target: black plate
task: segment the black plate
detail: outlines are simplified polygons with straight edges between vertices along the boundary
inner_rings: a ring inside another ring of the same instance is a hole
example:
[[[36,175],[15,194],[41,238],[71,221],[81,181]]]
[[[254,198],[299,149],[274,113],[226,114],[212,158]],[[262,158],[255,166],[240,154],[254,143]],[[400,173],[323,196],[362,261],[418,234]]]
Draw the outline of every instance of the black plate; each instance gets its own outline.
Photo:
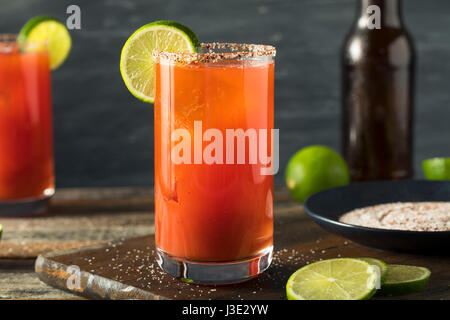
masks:
[[[362,245],[387,250],[421,253],[430,253],[444,255],[450,255],[450,231],[432,232],[426,232],[380,229],[357,226],[339,222],[339,217],[345,213],[354,209],[379,204],[393,202],[450,201],[450,181],[432,181],[406,180],[404,181],[380,181],[357,183],[320,192],[308,198],[304,204],[307,214],[319,225],[328,231],[342,236]]]

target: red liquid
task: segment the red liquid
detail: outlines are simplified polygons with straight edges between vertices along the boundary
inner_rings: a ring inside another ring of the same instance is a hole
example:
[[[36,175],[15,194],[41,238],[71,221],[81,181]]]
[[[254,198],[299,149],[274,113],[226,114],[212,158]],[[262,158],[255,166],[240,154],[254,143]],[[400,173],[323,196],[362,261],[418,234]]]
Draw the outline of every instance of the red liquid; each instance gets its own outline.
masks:
[[[54,188],[54,172],[53,149],[50,73],[47,53],[20,53],[18,49],[13,49],[8,52],[0,52],[0,200],[12,200],[33,199],[51,195]]]
[[[274,118],[273,99],[274,63],[252,64],[237,63],[219,66],[202,64],[194,66],[156,64],[155,137],[155,180],[156,244],[158,248],[173,256],[193,261],[233,261],[257,256],[263,250],[271,246],[273,241],[273,175],[260,175],[261,163],[249,164],[248,158],[245,164],[173,164],[170,157],[170,151],[174,144],[171,140],[171,135],[174,129],[184,128],[194,137],[194,121],[202,121],[203,133],[209,128],[219,129],[224,138],[226,129],[273,129]],[[191,139],[191,150],[194,150],[194,139]],[[270,156],[270,138],[267,148]],[[203,148],[209,143],[203,143]]]

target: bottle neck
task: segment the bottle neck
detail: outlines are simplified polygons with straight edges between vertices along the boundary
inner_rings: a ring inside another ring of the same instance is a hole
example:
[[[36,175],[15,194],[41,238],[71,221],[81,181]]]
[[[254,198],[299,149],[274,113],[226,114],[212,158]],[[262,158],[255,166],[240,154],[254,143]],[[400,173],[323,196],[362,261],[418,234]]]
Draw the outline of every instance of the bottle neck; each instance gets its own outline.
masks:
[[[378,6],[380,10],[380,27],[402,27],[401,6],[401,0],[358,0],[358,7],[357,12],[358,16],[359,26],[367,27],[366,21],[374,14],[374,11],[369,7],[374,6]]]

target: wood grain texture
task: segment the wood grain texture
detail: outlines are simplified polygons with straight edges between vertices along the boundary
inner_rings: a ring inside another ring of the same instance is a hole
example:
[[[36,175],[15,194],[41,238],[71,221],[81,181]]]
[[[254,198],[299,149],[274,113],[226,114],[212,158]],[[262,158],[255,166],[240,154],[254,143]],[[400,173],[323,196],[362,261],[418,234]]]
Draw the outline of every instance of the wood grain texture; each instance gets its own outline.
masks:
[[[106,242],[116,239],[133,237],[154,233],[154,217],[153,188],[86,188],[84,189],[58,189],[47,213],[30,217],[1,217],[0,222],[4,227],[0,249],[0,258],[33,258],[42,253],[69,249]],[[277,186],[275,197],[276,205],[275,210],[280,214],[290,214],[301,207],[291,200],[288,191]]]
[[[39,280],[38,276],[34,271],[35,259],[0,259],[0,300],[5,299],[82,299],[81,297],[49,286]]]
[[[69,249],[99,243],[123,237],[130,237],[153,233],[154,229],[153,202],[153,190],[142,188],[108,188],[106,189],[66,189],[58,190],[47,213],[30,217],[17,217],[1,218],[0,223],[4,225],[3,237],[0,243],[0,258],[32,258],[43,252]]]
[[[394,297],[398,299],[450,299],[450,292],[448,286],[450,282],[450,257],[444,257],[411,255],[385,252],[367,248],[351,243],[342,238],[326,233],[307,218],[303,210],[298,207],[289,214],[275,214],[275,253],[272,265],[267,271],[258,277],[244,283],[228,286],[201,286],[187,283],[174,279],[160,270],[155,261],[154,239],[153,235],[121,240],[65,252],[40,255],[36,261],[35,269],[41,280],[53,286],[68,290],[68,283],[73,285],[72,274],[68,268],[79,268],[80,285],[70,290],[75,293],[88,298],[101,299],[285,299],[284,287],[288,277],[301,266],[318,260],[339,257],[377,257],[389,263],[419,265],[427,267],[432,271],[432,277],[425,291],[409,295]]]
[[[115,298],[176,299],[187,296],[191,299],[260,298],[284,298],[283,286],[289,274],[304,264],[321,259],[342,256],[368,256],[379,257],[390,263],[401,263],[428,266],[433,272],[428,288],[424,292],[402,297],[410,299],[450,299],[448,289],[450,264],[447,257],[430,257],[398,254],[368,249],[331,235],[320,229],[307,218],[301,206],[293,201],[286,189],[276,187],[275,192],[275,257],[271,268],[260,277],[242,285],[218,288],[189,285],[173,279],[159,270],[155,263],[152,250],[153,242],[153,190],[146,188],[59,189],[47,214],[29,218],[1,218],[0,223],[4,224],[4,241],[0,242],[0,251],[3,255],[0,261],[0,299],[75,299],[82,295],[93,298]],[[34,265],[42,279],[56,287],[64,288],[69,275],[65,269],[73,264],[81,266],[83,278],[81,292],[64,292],[38,280],[38,274],[33,271]],[[77,254],[79,247],[88,244],[94,244],[96,248],[82,249],[83,255]],[[60,249],[71,249],[71,254],[47,253]],[[33,257],[42,254],[35,264]],[[115,247],[106,244],[111,241],[115,241]],[[138,236],[132,240],[123,239]]]

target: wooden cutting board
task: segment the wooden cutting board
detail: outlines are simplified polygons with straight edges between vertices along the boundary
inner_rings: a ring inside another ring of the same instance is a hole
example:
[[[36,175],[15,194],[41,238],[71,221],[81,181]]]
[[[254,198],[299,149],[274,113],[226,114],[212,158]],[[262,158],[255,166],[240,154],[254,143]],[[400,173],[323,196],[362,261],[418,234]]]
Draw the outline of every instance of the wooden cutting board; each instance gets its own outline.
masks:
[[[450,299],[450,257],[426,256],[385,252],[363,247],[323,231],[311,221],[300,209],[298,214],[280,213],[275,218],[275,250],[274,259],[269,270],[260,276],[244,283],[228,286],[203,286],[181,282],[162,272],[156,264],[155,255],[154,236],[150,235],[115,241],[63,252],[56,252],[39,255],[34,268],[40,279],[50,285],[76,293],[87,298],[102,299],[285,299],[285,285],[288,278],[295,270],[308,263],[322,259],[341,257],[373,257],[382,259],[388,263],[417,265],[427,267],[433,272],[426,289],[421,292],[404,296],[393,297],[397,299]],[[384,297],[376,297],[376,299],[387,299]]]

